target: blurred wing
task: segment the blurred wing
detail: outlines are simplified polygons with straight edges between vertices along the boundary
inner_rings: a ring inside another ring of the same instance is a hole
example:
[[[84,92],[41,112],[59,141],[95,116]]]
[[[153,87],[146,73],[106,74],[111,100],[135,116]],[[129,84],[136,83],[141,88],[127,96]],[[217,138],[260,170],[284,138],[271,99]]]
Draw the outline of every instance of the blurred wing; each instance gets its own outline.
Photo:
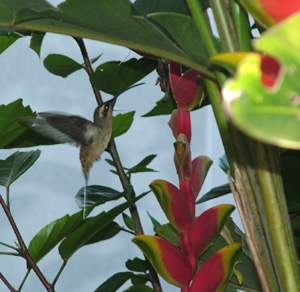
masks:
[[[27,125],[31,126],[37,132],[58,142],[75,144],[76,146],[83,145],[88,145],[91,140],[93,136],[103,130],[98,126],[93,123],[92,122],[78,116],[48,112],[44,112],[38,114],[36,118],[29,118],[25,121]]]

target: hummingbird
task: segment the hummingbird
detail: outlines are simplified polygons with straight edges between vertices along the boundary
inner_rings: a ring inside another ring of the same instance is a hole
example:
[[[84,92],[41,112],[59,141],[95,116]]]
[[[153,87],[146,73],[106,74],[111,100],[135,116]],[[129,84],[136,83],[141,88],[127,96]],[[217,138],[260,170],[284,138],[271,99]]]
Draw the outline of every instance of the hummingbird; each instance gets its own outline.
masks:
[[[114,104],[118,96],[130,89],[143,84],[143,82],[129,87],[119,93],[111,99],[96,107],[93,117],[93,122],[79,116],[62,113],[52,112],[39,112],[36,117],[28,117],[20,118],[20,122],[27,125],[37,132],[58,142],[73,144],[80,147],[80,152],[79,156],[85,181],[85,185],[83,209],[83,218],[85,219],[86,198],[87,194],[86,193],[89,171],[95,161],[98,160],[107,147],[111,138],[112,133],[113,117],[112,113]]]

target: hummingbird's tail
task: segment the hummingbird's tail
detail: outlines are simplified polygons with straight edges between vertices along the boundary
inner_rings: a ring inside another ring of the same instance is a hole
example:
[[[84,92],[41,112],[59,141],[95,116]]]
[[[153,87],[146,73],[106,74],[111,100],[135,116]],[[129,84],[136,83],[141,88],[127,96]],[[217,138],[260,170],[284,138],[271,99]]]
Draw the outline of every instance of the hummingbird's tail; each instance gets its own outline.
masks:
[[[85,178],[85,182],[84,193],[83,208],[83,220],[87,219],[86,218],[86,209],[87,193],[87,188],[88,180],[86,176]]]

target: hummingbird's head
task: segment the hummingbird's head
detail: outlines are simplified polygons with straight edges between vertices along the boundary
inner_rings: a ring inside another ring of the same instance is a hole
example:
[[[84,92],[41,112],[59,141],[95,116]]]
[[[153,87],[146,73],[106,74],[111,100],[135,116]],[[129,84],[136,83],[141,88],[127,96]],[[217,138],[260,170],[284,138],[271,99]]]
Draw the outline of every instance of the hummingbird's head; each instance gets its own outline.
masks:
[[[94,121],[97,125],[101,126],[105,126],[105,124],[111,122],[112,120],[112,113],[114,101],[114,99],[110,100],[97,107],[94,112]]]
[[[143,84],[145,83],[140,83],[129,87],[124,90],[123,90],[116,95],[111,99],[105,102],[97,107],[94,112],[94,122],[98,125],[104,127],[108,124],[106,123],[112,123],[112,112],[114,104],[116,100],[121,94],[130,89]]]

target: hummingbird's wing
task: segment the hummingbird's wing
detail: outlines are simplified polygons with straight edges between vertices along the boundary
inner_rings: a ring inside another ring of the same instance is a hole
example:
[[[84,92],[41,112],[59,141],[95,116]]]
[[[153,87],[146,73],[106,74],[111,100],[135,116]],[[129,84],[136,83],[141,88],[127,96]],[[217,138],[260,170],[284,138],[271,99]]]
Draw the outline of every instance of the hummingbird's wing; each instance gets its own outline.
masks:
[[[43,112],[38,114],[36,118],[27,118],[26,124],[32,127],[36,131],[45,136],[53,139],[58,142],[75,144],[77,146],[84,145],[88,145],[93,137],[103,130],[99,126],[95,124],[90,121],[78,116],[71,115],[51,112]]]

